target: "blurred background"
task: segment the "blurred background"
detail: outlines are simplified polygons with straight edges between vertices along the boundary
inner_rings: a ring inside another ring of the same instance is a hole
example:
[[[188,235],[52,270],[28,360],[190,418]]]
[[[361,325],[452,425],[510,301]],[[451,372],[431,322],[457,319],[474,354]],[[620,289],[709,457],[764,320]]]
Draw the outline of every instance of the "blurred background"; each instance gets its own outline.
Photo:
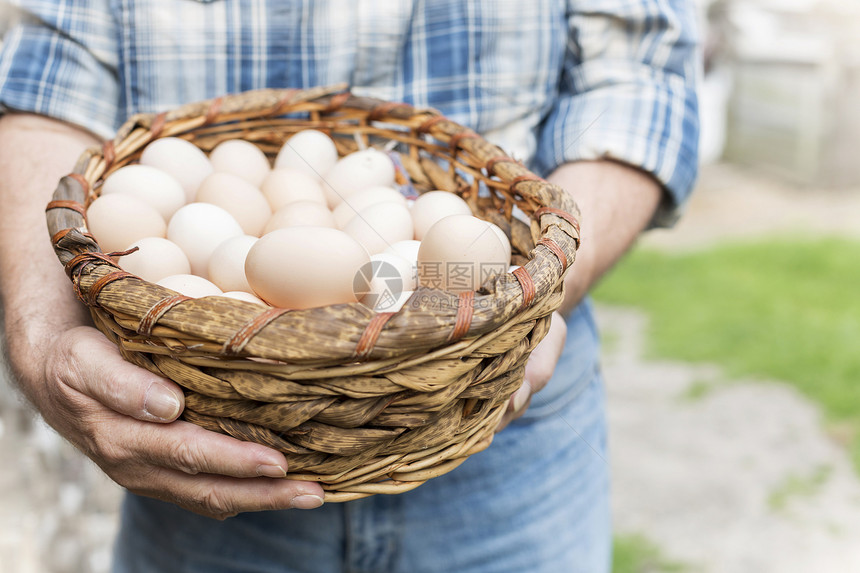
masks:
[[[609,399],[611,463],[614,477],[615,573],[703,572],[708,573],[842,573],[860,571],[860,333],[860,155],[860,0],[699,0],[705,64],[701,85],[702,165],[699,187],[675,229],[650,231],[594,292],[604,336],[604,367]],[[0,385],[0,497],[0,573],[100,573],[108,570],[121,490],[38,420],[5,379]],[[0,38],[6,18],[0,3]]]

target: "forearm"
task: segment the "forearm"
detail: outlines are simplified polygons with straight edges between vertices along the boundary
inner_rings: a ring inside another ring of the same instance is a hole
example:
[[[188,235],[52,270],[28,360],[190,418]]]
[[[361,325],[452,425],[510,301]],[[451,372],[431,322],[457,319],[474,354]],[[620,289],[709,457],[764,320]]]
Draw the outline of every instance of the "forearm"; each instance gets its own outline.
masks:
[[[550,175],[547,179],[568,191],[579,206],[582,214],[581,229],[581,246],[577,252],[576,259],[566,278],[566,294],[560,312],[566,315],[577,305],[595,283],[615,264],[632,245],[640,233],[648,226],[663,196],[661,186],[650,176],[632,167],[616,162],[602,160],[573,162],[563,165]]]
[[[0,118],[0,234],[0,298],[4,314],[4,327],[9,357],[17,379],[28,398],[38,403],[44,376],[42,371],[43,356],[56,336],[74,326],[87,323],[88,319],[84,307],[75,299],[72,288],[50,246],[44,210],[60,178],[70,172],[81,152],[96,141],[93,137],[73,127],[38,116],[10,114]]]

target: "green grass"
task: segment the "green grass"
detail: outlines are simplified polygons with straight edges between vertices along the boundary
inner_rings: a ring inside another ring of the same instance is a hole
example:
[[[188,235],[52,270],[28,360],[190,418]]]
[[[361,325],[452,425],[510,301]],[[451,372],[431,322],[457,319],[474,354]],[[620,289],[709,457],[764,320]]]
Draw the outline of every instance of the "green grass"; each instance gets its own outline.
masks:
[[[692,382],[688,388],[681,397],[684,400],[692,402],[701,400],[710,395],[717,387],[721,385],[719,382],[711,380],[697,380]]]
[[[750,243],[727,244],[699,252],[672,254],[637,248],[615,268],[597,288],[594,296],[599,302],[640,307],[651,316],[648,353],[656,357],[721,364],[728,376],[750,376],[787,381],[823,407],[830,423],[841,428],[854,428],[848,440],[858,469],[860,465],[860,444],[856,429],[860,427],[860,243],[831,237],[807,242],[777,238]]]
[[[832,474],[833,468],[828,465],[822,465],[815,468],[810,474],[804,475],[792,474],[786,477],[768,496],[768,506],[775,511],[784,511],[792,499],[799,498],[809,498],[817,494],[826,483]]]
[[[627,535],[614,537],[612,573],[684,573],[690,570],[683,564],[667,560],[656,545],[645,537],[638,535]]]

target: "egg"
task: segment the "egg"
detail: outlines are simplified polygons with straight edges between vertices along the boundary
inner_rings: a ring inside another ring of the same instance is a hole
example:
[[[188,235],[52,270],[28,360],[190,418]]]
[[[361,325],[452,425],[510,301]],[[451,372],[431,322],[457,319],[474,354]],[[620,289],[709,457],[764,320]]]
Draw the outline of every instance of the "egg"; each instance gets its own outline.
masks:
[[[215,295],[221,295],[222,291],[214,284],[202,277],[191,274],[181,274],[166,277],[156,282],[156,284],[175,291],[183,295],[193,298],[198,298]]]
[[[253,292],[246,278],[244,268],[245,260],[248,252],[258,239],[256,236],[242,235],[227,239],[217,246],[210,257],[207,269],[209,279],[223,291],[244,291],[249,293]]]
[[[435,223],[427,232],[421,243],[418,254],[418,282],[422,287],[439,288],[454,292],[462,292],[478,289],[490,276],[506,273],[510,263],[509,253],[491,228],[489,223],[470,215],[450,215]]]
[[[456,194],[445,191],[429,191],[419,196],[415,201],[410,210],[414,226],[416,240],[422,240],[424,236],[432,225],[443,218],[450,215],[472,215],[472,211],[466,202]]]
[[[259,298],[254,295],[247,292],[241,291],[229,291],[217,296],[221,296],[237,300],[241,300],[247,302],[249,302],[263,306],[268,307],[269,305]]]
[[[408,261],[396,255],[383,253],[370,256],[370,265],[361,269],[361,277],[356,279],[356,294],[361,302],[377,311],[385,311],[387,307],[393,306],[404,291],[414,291],[417,285],[417,278],[413,272],[413,265]]]
[[[273,306],[294,309],[302,309],[341,303],[357,302],[354,281],[359,269],[370,262],[370,258],[362,246],[342,231],[323,227],[290,227],[273,231],[260,238],[250,250],[245,263],[245,271],[250,285],[259,297]]]
[[[414,291],[417,287],[417,277],[414,273],[412,263],[400,256],[387,253],[379,253],[371,256],[371,263],[378,266],[378,272],[374,274],[374,278],[385,276],[389,277],[396,273],[402,283],[402,290]]]
[[[326,200],[319,180],[295,168],[279,168],[273,170],[264,180],[259,188],[268,201],[273,212],[290,203],[301,201],[311,201],[327,205]]]
[[[406,198],[398,191],[389,187],[372,187],[356,193],[339,204],[333,211],[334,218],[338,228],[343,229],[354,217],[358,213],[362,210],[371,205],[384,202],[392,202],[406,205]]]
[[[87,208],[86,219],[88,229],[96,239],[104,252],[119,251],[138,240],[148,237],[165,237],[166,223],[157,210],[132,195],[113,193],[96,198]]]
[[[287,140],[278,152],[274,162],[274,167],[278,169],[287,167],[297,169],[317,179],[321,179],[335,164],[338,159],[337,149],[332,139],[322,131],[306,129],[296,133]]]
[[[131,195],[141,200],[157,210],[164,220],[168,221],[175,211],[185,204],[186,197],[183,187],[174,177],[159,169],[146,165],[132,164],[120,168],[106,178],[100,190],[102,196],[114,193]]]
[[[324,204],[311,201],[301,201],[285,205],[271,216],[264,229],[264,235],[276,229],[290,227],[324,227],[335,228],[335,222],[332,214]]]
[[[215,172],[220,173],[228,173],[239,177],[258,188],[271,170],[269,160],[261,149],[251,142],[240,139],[234,139],[221,142],[210,152],[209,159]]]
[[[412,221],[408,209],[403,205],[396,203],[389,202],[374,204],[364,209],[357,215],[342,230],[364,246],[371,255],[381,252],[394,243],[409,239],[413,236],[413,230]]]
[[[499,242],[503,247],[505,249],[507,262],[510,262],[512,251],[510,241],[509,239],[502,229],[493,223],[488,222],[489,227],[491,231],[495,234]]]
[[[411,240],[397,241],[389,246],[380,254],[394,255],[407,261],[410,266],[410,274],[413,279],[413,289],[417,288],[418,284],[417,279],[417,268],[418,252],[420,248],[420,241]]]
[[[329,207],[333,209],[344,200],[358,192],[371,187],[393,187],[395,183],[395,168],[393,162],[387,154],[372,148],[368,148],[348,154],[340,159],[323,177],[323,188]]]
[[[418,253],[420,246],[420,241],[411,239],[409,240],[399,241],[390,245],[383,252],[397,255],[413,263],[417,261],[418,257]]]
[[[262,192],[242,178],[228,173],[213,173],[202,181],[197,193],[197,201],[220,206],[232,215],[241,226],[245,234],[256,236],[260,235],[272,214],[269,204]]]
[[[138,250],[132,253],[118,258],[118,263],[122,269],[136,275],[149,282],[156,282],[168,276],[191,273],[190,264],[187,257],[178,245],[167,239],[159,237],[148,237],[139,240],[127,246],[126,251],[137,246]]]
[[[140,164],[147,165],[160,169],[175,178],[182,186],[186,195],[185,203],[189,203],[195,200],[198,187],[203,180],[214,171],[207,155],[196,146],[188,141],[174,137],[165,137],[149,143],[144,149],[140,158]]]
[[[193,274],[208,278],[208,264],[212,253],[222,242],[232,237],[244,235],[242,228],[232,215],[224,209],[216,205],[205,203],[191,203],[180,208],[171,219],[167,227],[167,238],[177,244],[185,253],[189,260]]]

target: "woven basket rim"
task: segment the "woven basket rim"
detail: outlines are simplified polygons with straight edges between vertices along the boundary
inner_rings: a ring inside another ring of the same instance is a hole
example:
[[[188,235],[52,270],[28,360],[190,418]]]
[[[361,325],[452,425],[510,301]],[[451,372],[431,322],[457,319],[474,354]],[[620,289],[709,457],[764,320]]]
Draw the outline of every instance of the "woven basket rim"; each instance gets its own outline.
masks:
[[[196,349],[180,344],[169,350],[193,357],[197,353],[218,358],[261,359],[314,366],[367,361],[394,360],[452,345],[483,335],[559,292],[579,245],[579,212],[572,198],[562,189],[534,175],[497,146],[432,109],[418,109],[408,104],[358,96],[341,85],[304,90],[288,89],[256,90],[183,105],[167,112],[135,115],[122,125],[115,137],[83,153],[71,174],[61,179],[47,210],[48,225],[54,250],[74,285],[78,297],[92,309],[122,318],[124,327],[144,337],[154,332],[203,342]],[[435,300],[434,304],[405,305],[398,313],[375,313],[359,302],[300,310],[261,309],[254,304],[218,297],[191,299],[122,271],[99,246],[86,227],[86,206],[97,194],[100,180],[156,139],[173,136],[192,139],[200,134],[222,133],[242,121],[287,122],[296,114],[307,114],[333,129],[342,124],[383,134],[391,125],[416,142],[423,139],[435,154],[446,148],[451,160],[481,171],[493,187],[509,190],[530,217],[536,244],[521,272],[500,275],[476,292],[457,295],[436,289],[420,288],[413,297]],[[333,320],[343,324],[345,343],[337,348],[278,349],[278,339],[302,325],[309,328]],[[200,314],[229,322],[222,328],[204,332],[189,317]],[[423,329],[445,333],[443,338],[415,327],[423,324]]]

